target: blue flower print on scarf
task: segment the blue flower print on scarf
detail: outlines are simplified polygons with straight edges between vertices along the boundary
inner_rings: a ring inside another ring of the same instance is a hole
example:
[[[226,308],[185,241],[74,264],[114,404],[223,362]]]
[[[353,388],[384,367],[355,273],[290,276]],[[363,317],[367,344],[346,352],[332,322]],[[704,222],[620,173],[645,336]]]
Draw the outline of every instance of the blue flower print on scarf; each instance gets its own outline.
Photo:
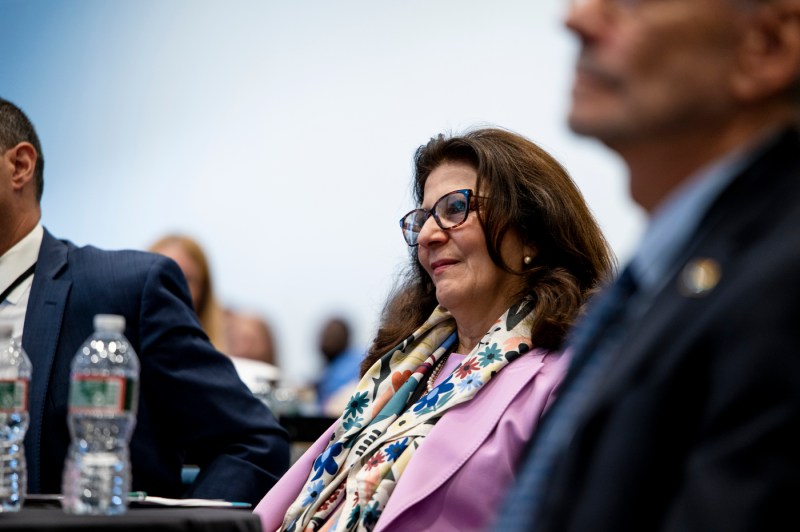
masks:
[[[313,465],[313,470],[317,472],[315,474],[311,480],[317,480],[326,472],[331,475],[333,475],[337,472],[338,468],[334,457],[338,455],[342,452],[344,446],[341,442],[337,442],[326,449],[321,455],[316,458]]]
[[[306,498],[301,502],[302,506],[306,506],[314,502],[320,494],[324,486],[324,485],[321,479],[307,487],[307,491]]]
[[[419,413],[421,410],[435,407],[441,396],[442,396],[454,388],[454,384],[450,383],[451,376],[448,376],[445,380],[424,396],[417,402],[413,409],[414,413]]]
[[[459,389],[461,391],[468,391],[472,389],[476,389],[480,388],[483,384],[479,374],[469,374],[465,379],[458,383]]]
[[[360,507],[356,504],[352,509],[350,514],[348,517],[346,524],[346,528],[349,530],[353,528],[357,523],[360,516]]]
[[[363,513],[362,522],[364,526],[367,530],[373,530],[382,512],[379,508],[377,501],[373,501],[368,504]]]
[[[355,417],[357,418],[349,419],[345,420],[342,425],[344,429],[348,431],[354,428],[363,428],[361,423],[363,419],[362,417]]]
[[[346,407],[344,417],[346,418],[353,417],[353,418],[362,413],[364,409],[369,402],[368,395],[368,391],[354,394],[351,398]]]
[[[385,452],[389,456],[390,460],[395,461],[405,450],[408,444],[408,438],[404,438],[403,440],[395,442],[386,448]]]
[[[481,367],[485,367],[501,359],[501,351],[497,345],[497,343],[493,343],[491,346],[487,346],[483,352],[479,353],[479,362]]]

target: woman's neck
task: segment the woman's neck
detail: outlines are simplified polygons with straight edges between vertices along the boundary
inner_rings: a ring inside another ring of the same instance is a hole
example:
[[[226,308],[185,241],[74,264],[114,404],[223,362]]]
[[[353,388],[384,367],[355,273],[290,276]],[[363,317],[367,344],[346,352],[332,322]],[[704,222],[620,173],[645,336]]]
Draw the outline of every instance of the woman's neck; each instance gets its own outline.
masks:
[[[462,354],[469,354],[475,347],[483,337],[498,317],[492,319],[474,320],[467,322],[460,320],[456,317],[456,321],[458,340],[458,345],[455,352]]]
[[[502,301],[498,297],[492,306],[476,308],[472,305],[469,309],[459,308],[448,308],[456,323],[458,340],[457,353],[469,354],[500,317],[506,312],[513,302],[512,297],[507,301]]]

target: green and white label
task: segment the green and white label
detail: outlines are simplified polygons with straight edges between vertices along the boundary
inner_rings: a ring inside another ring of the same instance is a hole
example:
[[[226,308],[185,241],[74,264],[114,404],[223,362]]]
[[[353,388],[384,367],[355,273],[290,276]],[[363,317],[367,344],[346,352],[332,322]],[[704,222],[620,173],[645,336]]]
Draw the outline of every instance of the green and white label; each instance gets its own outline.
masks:
[[[27,410],[27,399],[28,381],[24,379],[19,379],[11,380],[5,379],[0,381],[0,413],[11,413],[23,411]]]
[[[74,375],[71,383],[69,408],[71,412],[77,413],[86,412],[101,412],[105,414],[113,414],[131,411],[131,402],[132,380],[119,376]]]

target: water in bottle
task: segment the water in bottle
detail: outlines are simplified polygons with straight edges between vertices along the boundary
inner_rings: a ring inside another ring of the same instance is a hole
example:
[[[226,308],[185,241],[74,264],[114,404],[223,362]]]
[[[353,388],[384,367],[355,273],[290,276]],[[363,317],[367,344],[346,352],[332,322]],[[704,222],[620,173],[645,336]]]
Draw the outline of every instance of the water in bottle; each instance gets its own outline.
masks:
[[[63,480],[63,507],[66,512],[77,514],[121,514],[127,510],[127,495],[130,490],[131,478],[128,446],[135,424],[138,395],[139,362],[136,354],[123,334],[125,327],[125,317],[114,315],[97,315],[94,319],[94,332],[79,349],[72,363],[68,415],[71,442],[66,459]]]
[[[23,440],[29,423],[28,408],[28,390],[31,374],[31,363],[20,343],[13,339],[13,328],[9,325],[0,325],[0,429],[2,433],[0,440],[0,512],[14,512],[21,508],[26,494],[27,474]]]

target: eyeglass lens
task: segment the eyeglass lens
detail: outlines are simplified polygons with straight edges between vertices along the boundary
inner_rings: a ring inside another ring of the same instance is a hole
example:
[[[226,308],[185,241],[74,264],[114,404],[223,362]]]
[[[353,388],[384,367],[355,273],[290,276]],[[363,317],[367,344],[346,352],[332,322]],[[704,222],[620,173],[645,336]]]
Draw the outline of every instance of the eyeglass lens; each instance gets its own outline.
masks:
[[[407,214],[401,221],[401,225],[406,242],[410,245],[416,245],[419,233],[429,216],[433,215],[437,224],[444,230],[450,229],[463,223],[467,219],[469,208],[469,190],[457,190],[443,196],[435,203],[430,211],[423,209],[417,209]]]

